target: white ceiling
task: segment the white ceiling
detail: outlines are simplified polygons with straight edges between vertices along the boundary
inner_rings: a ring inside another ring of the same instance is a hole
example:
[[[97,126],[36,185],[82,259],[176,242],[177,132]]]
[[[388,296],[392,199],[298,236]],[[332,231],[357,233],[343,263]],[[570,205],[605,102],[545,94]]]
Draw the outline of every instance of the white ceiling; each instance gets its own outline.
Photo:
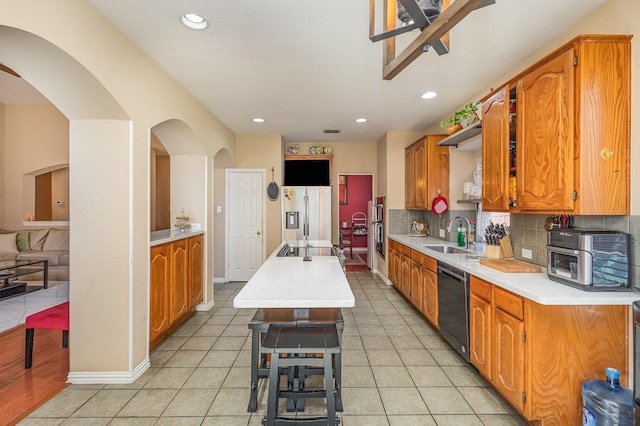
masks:
[[[493,5],[474,11],[450,32],[450,54],[439,56],[432,50],[422,55],[391,81],[382,80],[382,42],[373,43],[368,39],[369,0],[134,0],[88,0],[133,42],[171,75],[235,133],[281,133],[286,142],[376,141],[387,131],[420,131],[463,105],[473,96],[606,2],[606,0],[497,0]],[[208,19],[210,27],[203,31],[191,31],[179,23],[183,13],[197,13]],[[418,34],[413,32],[399,38],[397,44],[401,49]],[[0,102],[4,102],[6,74],[0,73]],[[436,90],[439,96],[431,100],[421,100],[420,95],[428,90]],[[340,129],[341,134],[324,134],[323,129]],[[265,118],[266,122],[258,124],[251,121],[255,117]],[[354,121],[365,116],[369,122],[360,125]]]

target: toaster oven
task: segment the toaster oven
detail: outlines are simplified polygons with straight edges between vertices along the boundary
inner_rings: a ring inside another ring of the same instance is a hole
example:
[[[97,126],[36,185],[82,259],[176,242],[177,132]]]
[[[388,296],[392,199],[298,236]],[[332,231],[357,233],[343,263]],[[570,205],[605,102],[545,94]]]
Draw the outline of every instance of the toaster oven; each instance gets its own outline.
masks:
[[[565,284],[585,290],[597,291],[626,290],[630,289],[630,266],[629,262],[630,248],[629,234],[617,231],[568,228],[555,228],[548,231],[547,246],[547,273],[550,279]]]

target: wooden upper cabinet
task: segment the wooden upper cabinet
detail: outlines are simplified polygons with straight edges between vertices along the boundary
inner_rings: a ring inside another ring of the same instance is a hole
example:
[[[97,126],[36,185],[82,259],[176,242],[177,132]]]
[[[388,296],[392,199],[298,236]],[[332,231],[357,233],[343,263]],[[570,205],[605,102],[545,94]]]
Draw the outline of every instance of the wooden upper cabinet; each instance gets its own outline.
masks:
[[[482,171],[483,175],[482,200],[483,209],[487,211],[508,211],[509,207],[508,185],[509,181],[509,106],[508,85],[497,91],[483,103],[482,114],[482,158],[483,166]]]
[[[419,142],[413,147],[414,171],[413,179],[414,189],[413,187],[414,195],[414,207],[419,208],[426,206],[427,192],[427,147],[425,142]]]
[[[547,213],[566,213],[588,215],[628,215],[630,211],[630,121],[631,35],[588,35],[575,38],[514,78],[506,86],[488,97],[483,105],[483,209],[487,211],[503,211]],[[509,153],[509,89],[516,88],[516,140],[516,206],[509,208],[509,169],[511,165]]]
[[[565,53],[542,65],[522,78],[517,84],[517,143],[516,147],[517,197],[517,208],[521,210],[573,210],[574,174],[574,68],[573,62],[575,54],[572,48]]]
[[[414,159],[415,151],[413,145],[405,149],[405,206],[408,210],[410,208],[415,208],[415,193],[414,189],[415,169]]]
[[[449,147],[438,147],[436,143],[443,139],[445,135],[426,135],[405,149],[405,209],[419,209],[423,210],[430,209],[433,200],[440,194],[448,199],[449,187]]]
[[[596,42],[583,42],[576,46],[577,64],[575,68],[576,74],[576,123],[580,133],[576,135],[579,142],[579,149],[576,154],[579,161],[576,165],[576,211],[585,215],[630,215],[630,155],[631,51],[630,36],[604,36]]]

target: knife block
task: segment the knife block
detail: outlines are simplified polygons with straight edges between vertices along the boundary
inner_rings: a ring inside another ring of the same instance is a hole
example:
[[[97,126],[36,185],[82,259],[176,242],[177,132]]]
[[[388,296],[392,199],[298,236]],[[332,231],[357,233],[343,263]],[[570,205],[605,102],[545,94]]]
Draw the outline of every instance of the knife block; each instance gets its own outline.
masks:
[[[491,245],[487,245],[485,254],[487,258],[494,258],[498,259],[503,258],[509,258],[513,257],[513,252],[512,247],[509,236],[504,236],[500,241],[500,246]]]

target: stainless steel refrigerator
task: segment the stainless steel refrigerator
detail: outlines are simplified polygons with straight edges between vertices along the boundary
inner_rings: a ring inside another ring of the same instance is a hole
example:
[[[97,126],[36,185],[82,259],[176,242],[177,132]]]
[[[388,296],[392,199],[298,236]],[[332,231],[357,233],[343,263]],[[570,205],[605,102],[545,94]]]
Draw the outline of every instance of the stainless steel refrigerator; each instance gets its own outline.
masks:
[[[282,240],[326,240],[331,241],[331,186],[290,186],[282,188]]]

